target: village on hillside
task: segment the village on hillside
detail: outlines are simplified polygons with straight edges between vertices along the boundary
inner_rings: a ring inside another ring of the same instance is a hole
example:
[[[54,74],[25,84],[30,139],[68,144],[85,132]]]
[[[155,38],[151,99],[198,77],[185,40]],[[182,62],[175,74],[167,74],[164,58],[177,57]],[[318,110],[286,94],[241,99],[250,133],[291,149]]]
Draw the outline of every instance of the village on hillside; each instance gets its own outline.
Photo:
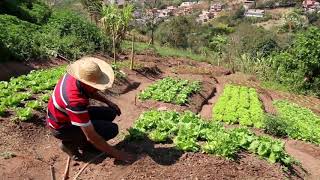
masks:
[[[146,23],[148,19],[152,18],[156,22],[166,21],[171,17],[180,16],[184,16],[193,14],[197,15],[196,21],[200,23],[206,23],[218,16],[222,12],[235,10],[236,7],[244,7],[244,17],[263,18],[266,16],[266,11],[271,9],[295,7],[296,4],[295,1],[284,1],[281,3],[277,2],[269,6],[267,5],[264,7],[259,7],[258,0],[251,0],[231,1],[226,3],[220,2],[213,2],[208,4],[208,1],[202,0],[196,2],[192,1],[187,1],[183,2],[178,6],[168,6],[162,9],[152,8],[154,9],[146,9],[146,13],[141,9],[135,10],[134,15],[137,22],[142,23]],[[320,12],[320,3],[315,0],[304,0],[302,4],[303,10],[307,13]],[[124,0],[105,0],[105,2],[110,3],[115,3],[121,6],[127,2]]]

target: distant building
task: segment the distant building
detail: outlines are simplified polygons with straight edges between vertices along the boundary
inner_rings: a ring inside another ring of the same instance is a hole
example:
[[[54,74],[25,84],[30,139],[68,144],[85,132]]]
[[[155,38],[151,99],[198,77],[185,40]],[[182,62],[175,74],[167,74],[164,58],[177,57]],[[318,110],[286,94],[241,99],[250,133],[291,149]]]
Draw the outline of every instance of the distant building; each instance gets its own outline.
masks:
[[[247,10],[254,7],[255,5],[255,0],[247,0],[243,3],[245,4],[243,5],[246,10],[247,8]]]
[[[202,11],[202,12],[197,19],[197,22],[203,23],[207,22],[211,19],[215,17],[215,13],[214,12],[206,11]]]
[[[256,17],[260,18],[264,17],[265,11],[266,10],[256,9],[249,9],[245,12],[244,16],[245,14],[245,17]]]
[[[222,11],[223,7],[224,6],[220,3],[216,3],[218,4],[214,4],[210,6],[210,11],[218,12]]]
[[[161,9],[163,10],[158,10],[158,17],[161,18],[167,18],[172,15],[172,12],[166,9]]]
[[[125,0],[105,0],[103,1],[107,4],[111,3],[109,4],[116,4],[120,6],[123,6],[125,4]]]
[[[320,3],[314,0],[304,0],[302,4],[305,11],[308,12],[319,12],[320,7]]]
[[[187,7],[191,6],[195,4],[195,2],[185,2],[181,3],[182,4],[178,7]]]

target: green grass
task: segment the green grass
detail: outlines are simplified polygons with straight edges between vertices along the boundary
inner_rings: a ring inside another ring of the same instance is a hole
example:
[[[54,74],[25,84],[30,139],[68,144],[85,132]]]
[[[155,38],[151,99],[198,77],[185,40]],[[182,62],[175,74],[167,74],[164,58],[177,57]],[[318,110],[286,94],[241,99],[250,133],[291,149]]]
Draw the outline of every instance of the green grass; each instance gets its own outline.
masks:
[[[148,50],[154,51],[154,48],[147,43],[139,42],[135,42],[135,52],[138,53],[142,53]],[[127,50],[125,51],[130,51],[131,53],[131,47],[132,45],[130,41],[123,41],[122,46],[121,44],[122,49]]]
[[[274,90],[286,92],[292,92],[289,87],[283,84],[278,83],[273,81],[262,81],[261,84],[263,88]]]
[[[157,44],[153,45],[153,46],[146,43],[139,42],[135,42],[135,52],[138,53],[142,53],[148,50],[148,51],[152,51],[158,55],[162,57],[169,57],[186,58],[198,61],[208,61],[208,57],[198,54],[194,53],[189,50],[173,48],[169,47],[164,47]],[[122,43],[122,47],[124,50],[131,51],[131,42],[129,41],[125,41]]]

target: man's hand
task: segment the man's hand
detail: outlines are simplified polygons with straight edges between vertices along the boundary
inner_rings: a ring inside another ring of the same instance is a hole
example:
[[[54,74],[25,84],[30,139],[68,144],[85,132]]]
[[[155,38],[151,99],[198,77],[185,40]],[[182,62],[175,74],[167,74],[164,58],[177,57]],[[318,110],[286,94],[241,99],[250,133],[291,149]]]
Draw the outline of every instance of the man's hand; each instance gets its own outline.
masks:
[[[123,161],[127,163],[134,161],[134,156],[125,152],[119,150],[110,145],[98,134],[96,132],[92,124],[90,125],[85,127],[81,127],[82,130],[87,138],[87,140],[91,143],[97,148],[102,151],[105,152],[118,160]]]
[[[117,115],[120,116],[121,115],[121,111],[119,107],[117,107],[119,106],[111,102],[108,103],[109,107],[110,107],[115,110]]]

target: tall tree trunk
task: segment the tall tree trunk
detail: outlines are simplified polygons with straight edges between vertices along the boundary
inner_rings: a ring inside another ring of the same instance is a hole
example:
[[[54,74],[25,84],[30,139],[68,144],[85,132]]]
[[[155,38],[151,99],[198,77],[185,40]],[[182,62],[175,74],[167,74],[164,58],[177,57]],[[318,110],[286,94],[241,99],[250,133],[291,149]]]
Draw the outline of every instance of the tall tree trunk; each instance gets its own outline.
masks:
[[[113,44],[113,55],[114,63],[116,63],[116,46],[115,39],[115,35],[114,32],[112,36],[114,37],[112,38]]]
[[[151,32],[151,44],[154,45],[154,27],[152,27]]]

